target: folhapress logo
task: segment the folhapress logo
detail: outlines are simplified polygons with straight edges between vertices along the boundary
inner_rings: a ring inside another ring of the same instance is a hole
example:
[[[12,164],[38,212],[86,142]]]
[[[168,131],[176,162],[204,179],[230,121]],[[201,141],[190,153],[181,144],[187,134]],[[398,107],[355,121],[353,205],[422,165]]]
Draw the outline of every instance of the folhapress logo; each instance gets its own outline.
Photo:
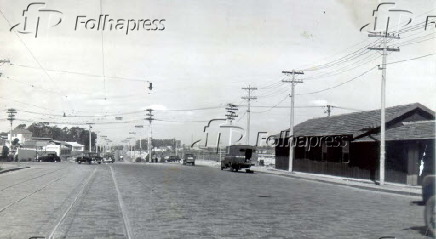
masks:
[[[71,30],[78,31],[117,31],[122,32],[127,35],[132,32],[147,31],[162,31],[166,29],[165,23],[166,19],[162,18],[113,18],[108,14],[100,14],[99,16],[89,17],[85,15],[79,15],[74,18],[75,20],[74,25],[71,25]],[[36,2],[28,4],[22,13],[23,21],[11,27],[10,29],[11,33],[13,30],[21,34],[34,34],[34,37],[37,38],[41,26],[45,25],[49,28],[58,26],[62,21],[63,14],[61,11],[45,8],[46,4],[43,2]]]
[[[49,9],[45,9],[45,3],[41,2],[35,2],[29,4],[23,11],[22,16],[23,18],[21,22],[11,27],[10,31],[16,30],[16,32],[23,34],[34,34],[35,38],[37,38],[40,27],[41,22],[45,20],[49,27],[55,27],[59,25],[62,21],[62,17],[63,13],[57,10]]]

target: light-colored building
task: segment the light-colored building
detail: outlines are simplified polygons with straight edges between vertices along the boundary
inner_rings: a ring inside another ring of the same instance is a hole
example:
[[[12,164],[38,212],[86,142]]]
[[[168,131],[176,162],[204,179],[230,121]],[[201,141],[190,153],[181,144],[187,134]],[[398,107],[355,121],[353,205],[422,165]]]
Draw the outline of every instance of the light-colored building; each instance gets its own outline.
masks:
[[[13,141],[14,139],[18,139],[19,140],[19,144],[23,144],[28,140],[32,139],[32,132],[26,129],[19,128],[17,129],[12,130],[12,139],[10,133],[8,133],[8,139],[10,139]]]
[[[85,150],[85,146],[81,144],[79,144],[76,142],[65,142],[70,145],[71,145],[72,149],[71,148],[72,152],[83,152]]]

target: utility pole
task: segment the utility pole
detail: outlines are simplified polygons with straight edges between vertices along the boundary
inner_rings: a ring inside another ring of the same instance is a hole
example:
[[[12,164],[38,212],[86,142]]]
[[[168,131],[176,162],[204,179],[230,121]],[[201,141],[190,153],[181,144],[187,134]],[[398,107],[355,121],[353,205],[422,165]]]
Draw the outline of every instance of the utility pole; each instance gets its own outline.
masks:
[[[248,92],[248,96],[241,98],[247,100],[247,122],[246,131],[247,129],[246,136],[246,144],[249,145],[250,133],[250,104],[251,100],[253,100],[257,99],[257,97],[251,95],[251,91],[257,90],[257,88],[255,87],[251,87],[250,85],[247,87],[241,89],[249,91]]]
[[[144,118],[149,121],[149,127],[148,142],[148,150],[149,162],[152,162],[152,149],[151,151],[152,144],[151,139],[152,141],[152,121],[154,120],[153,116],[154,116],[152,112],[154,111],[152,109],[148,109],[145,111],[149,112],[146,114],[147,118]]]
[[[139,135],[139,140],[140,146],[139,144],[140,150],[140,158],[142,155],[142,141],[141,132]],[[135,128],[143,128],[143,125],[135,125]],[[136,141],[135,144],[136,146]]]
[[[399,39],[399,35],[395,35],[394,33],[389,34],[386,30],[385,32],[371,33],[367,36],[372,37],[382,38],[382,46],[376,47],[371,47],[367,49],[373,50],[382,51],[382,67],[378,66],[380,71],[382,69],[381,93],[381,119],[380,132],[381,136],[380,141],[380,149],[379,172],[379,180],[380,185],[383,185],[385,180],[385,124],[386,126],[385,117],[385,112],[386,90],[386,73],[387,51],[394,51],[398,52],[400,48],[391,48],[387,46],[387,39],[390,38]]]
[[[10,121],[10,133],[9,142],[12,147],[12,134],[13,126],[13,122],[15,119],[15,115],[17,112],[15,109],[11,108],[7,110],[8,117],[7,120]]]
[[[327,108],[325,112],[323,112],[328,114],[328,117],[330,117],[331,113],[331,109],[335,106],[330,105],[326,105]]]
[[[301,80],[296,80],[295,77],[296,74],[304,74],[304,72],[302,71],[297,71],[294,70],[290,71],[282,71],[282,73],[288,76],[290,75],[292,76],[292,80],[282,80],[282,82],[287,83],[291,83],[291,96],[290,94],[291,100],[290,120],[289,139],[289,171],[292,172],[293,170],[294,150],[293,146],[294,128],[294,110],[295,92],[294,94],[295,88],[295,84],[299,83],[303,83],[303,81]]]
[[[134,161],[135,163],[136,159],[136,136],[133,137],[134,143],[132,147],[132,149],[134,149],[133,155]],[[129,132],[129,134],[136,135],[136,132]]]
[[[227,121],[228,119],[230,125],[232,125],[232,121],[237,117],[239,116],[235,114],[238,109],[236,105],[232,104],[229,103],[225,109],[227,110],[227,114],[225,116],[227,117]],[[232,143],[232,128],[230,127],[229,141],[229,145],[233,144]]]
[[[91,137],[91,132],[92,126],[91,125],[95,123],[87,123],[89,126],[89,152],[91,153],[92,152]]]

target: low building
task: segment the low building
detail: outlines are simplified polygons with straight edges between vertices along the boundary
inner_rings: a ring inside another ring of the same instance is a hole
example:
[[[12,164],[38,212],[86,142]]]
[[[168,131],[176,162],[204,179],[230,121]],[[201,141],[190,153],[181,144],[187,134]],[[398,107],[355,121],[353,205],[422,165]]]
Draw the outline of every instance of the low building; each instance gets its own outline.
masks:
[[[298,171],[377,180],[378,174],[380,142],[380,110],[372,110],[329,117],[315,118],[299,124],[294,128],[294,144],[295,159],[293,163],[293,170]],[[402,105],[386,108],[386,181],[415,185],[420,183],[421,178],[431,171],[434,160],[435,124],[435,112],[420,104],[416,104]],[[289,166],[289,129],[281,132],[276,149],[276,168],[288,170]]]

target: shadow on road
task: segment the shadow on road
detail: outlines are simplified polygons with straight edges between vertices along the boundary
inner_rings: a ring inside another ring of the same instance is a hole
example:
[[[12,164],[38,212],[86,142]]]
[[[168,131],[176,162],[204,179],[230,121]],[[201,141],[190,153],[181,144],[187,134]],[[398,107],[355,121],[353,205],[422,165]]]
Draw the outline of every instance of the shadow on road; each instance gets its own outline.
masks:
[[[430,238],[432,238],[432,237],[429,231],[428,231],[426,226],[414,226],[409,228],[403,229],[406,230],[410,230],[419,232],[420,234],[426,236]]]

